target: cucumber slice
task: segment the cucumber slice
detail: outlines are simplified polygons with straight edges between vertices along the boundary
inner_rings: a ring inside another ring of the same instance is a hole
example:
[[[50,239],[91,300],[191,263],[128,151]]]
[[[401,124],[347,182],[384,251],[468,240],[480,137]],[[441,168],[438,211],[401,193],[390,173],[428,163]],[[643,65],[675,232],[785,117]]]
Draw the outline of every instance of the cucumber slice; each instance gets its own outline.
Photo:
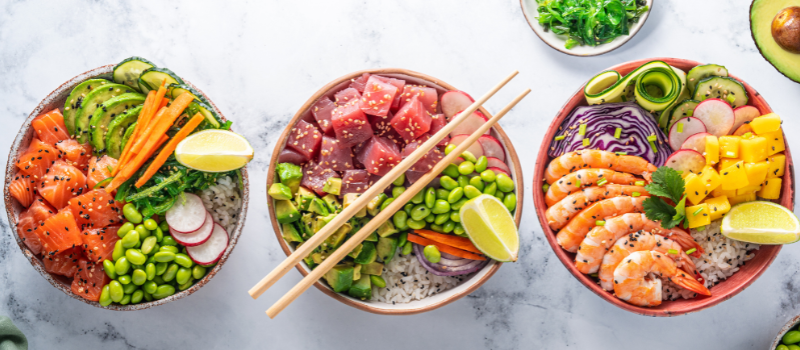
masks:
[[[189,93],[197,100],[207,105],[210,103],[200,93],[191,87],[186,84],[172,84],[168,86],[168,92],[169,96],[173,99],[177,98],[180,95],[184,93]]]
[[[142,72],[150,68],[155,67],[153,63],[143,58],[134,56],[126,59],[122,61],[113,68],[113,79],[115,83],[127,85],[135,89],[139,90],[138,79]]]
[[[146,96],[138,93],[130,93],[117,96],[101,104],[95,111],[91,118],[91,142],[96,154],[103,154],[106,150],[105,137],[109,129],[109,125],[114,118],[124,113],[124,112],[137,106],[143,104]]]
[[[106,154],[113,158],[118,159],[122,151],[122,142],[124,135],[129,127],[138,120],[139,113],[141,112],[143,106],[142,105],[127,110],[115,118],[109,123],[107,132],[105,138]]]
[[[706,65],[700,65],[695,67],[690,70],[687,76],[687,82],[689,90],[693,92],[698,83],[702,80],[708,77],[715,76],[728,77],[728,73],[727,69],[723,66],[714,64],[708,64]]]
[[[63,113],[65,125],[70,136],[74,137],[75,131],[75,121],[77,113],[81,106],[83,101],[92,90],[103,85],[110,83],[110,81],[103,79],[90,79],[81,83],[72,90],[65,102],[64,109],[64,113]]]
[[[211,107],[200,101],[196,100],[191,102],[187,108],[189,115],[192,116],[199,112],[202,115],[206,118],[206,122],[213,128],[220,128],[223,122]]]
[[[699,82],[694,91],[693,99],[701,102],[706,99],[713,98],[719,98],[729,103],[733,109],[746,105],[749,99],[745,89],[741,83],[734,79],[729,77],[719,77],[715,76],[703,79]]]
[[[662,61],[652,61],[642,65],[624,77],[620,76],[617,71],[605,71],[591,79],[586,85],[584,92],[587,102],[591,105],[624,101],[629,93],[631,84],[635,84],[633,90],[636,101],[644,108],[652,112],[663,111],[673,104],[683,92],[686,87],[686,75],[682,70],[672,67]]]
[[[698,105],[700,101],[688,99],[682,101],[672,110],[669,123],[667,129],[671,128],[674,123],[678,120],[682,118],[691,117],[693,114],[694,108]]]
[[[173,84],[183,84],[183,81],[172,71],[166,68],[161,68],[153,67],[146,70],[139,76],[138,81],[139,89],[140,87],[142,93],[146,94],[151,90],[156,90],[162,85],[162,81],[166,79],[166,86]]]
[[[126,129],[124,134],[122,138],[121,147],[124,151],[124,149],[133,133],[138,123],[138,121],[132,124]]]
[[[103,103],[119,95],[130,93],[135,93],[135,89],[123,84],[108,83],[104,85],[102,89],[94,89],[82,100],[80,108],[76,112],[74,137],[81,143],[86,143],[90,141],[91,137],[91,118],[98,107]]]

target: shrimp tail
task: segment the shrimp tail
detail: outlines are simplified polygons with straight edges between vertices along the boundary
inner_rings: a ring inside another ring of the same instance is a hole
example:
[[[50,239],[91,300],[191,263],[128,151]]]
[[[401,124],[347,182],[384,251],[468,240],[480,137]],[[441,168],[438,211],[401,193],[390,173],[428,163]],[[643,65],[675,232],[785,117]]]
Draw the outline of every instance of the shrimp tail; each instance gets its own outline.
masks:
[[[674,276],[669,279],[678,285],[683,288],[694,292],[703,295],[710,296],[711,292],[701,283],[692,277],[689,273],[682,270],[678,270],[678,273]]]
[[[685,231],[677,228],[671,229],[672,233],[673,234],[666,236],[670,239],[678,243],[684,250],[688,250],[693,248],[697,250],[688,255],[696,258],[700,258],[704,252],[703,247],[699,243],[695,241],[693,237]]]

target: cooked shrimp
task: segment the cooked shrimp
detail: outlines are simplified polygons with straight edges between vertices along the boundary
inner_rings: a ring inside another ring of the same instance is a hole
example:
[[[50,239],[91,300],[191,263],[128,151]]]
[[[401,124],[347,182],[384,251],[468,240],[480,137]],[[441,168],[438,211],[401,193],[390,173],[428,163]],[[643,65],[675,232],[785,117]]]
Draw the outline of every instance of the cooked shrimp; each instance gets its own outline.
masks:
[[[627,213],[635,212],[639,213],[643,212],[642,204],[646,196],[634,197],[622,196],[601,200],[591,205],[582,211],[557,233],[556,237],[558,242],[562,248],[570,252],[576,252],[589,231],[595,226],[597,221]]]
[[[545,179],[548,184],[552,184],[560,178],[572,172],[585,168],[589,168],[610,169],[615,171],[628,173],[648,177],[650,173],[654,172],[657,168],[641,157],[624,155],[618,155],[613,152],[594,150],[582,150],[565,154],[552,160],[549,164],[545,172]]]
[[[607,169],[582,169],[577,171],[570,173],[560,178],[549,187],[545,197],[545,200],[548,207],[555,204],[570,194],[579,190],[583,187],[594,186],[602,179],[605,179],[608,184],[633,185],[639,179],[632,175]]]
[[[677,263],[677,267],[692,274],[693,276],[697,276],[696,266],[678,243],[670,239],[645,231],[639,231],[620,238],[608,252],[604,255],[598,275],[600,280],[600,284],[604,289],[609,291],[613,290],[613,282],[614,272],[617,266],[627,257],[633,252],[642,251],[656,251],[666,255]]]
[[[691,274],[678,268],[675,262],[665,254],[655,251],[638,251],[632,253],[620,263],[614,271],[614,292],[617,297],[631,304],[639,306],[659,306],[662,301],[662,283],[661,278],[665,278],[686,289],[702,295],[711,295],[710,291],[702,284],[693,278]]]
[[[617,197],[622,195],[631,196],[635,193],[639,195],[647,195],[649,194],[644,187],[639,186],[617,185],[608,185],[599,187],[587,187],[578,192],[569,195],[546,210],[546,218],[549,226],[554,230],[562,228],[575,216],[582,210],[591,204],[600,200]]]
[[[702,246],[694,240],[690,234],[680,228],[664,229],[659,223],[648,219],[645,214],[630,213],[606,219],[604,226],[595,226],[586,236],[581,243],[575,259],[578,270],[585,274],[597,273],[604,256],[613,244],[626,235],[642,230],[667,237],[679,244],[682,250],[697,249],[692,255],[699,258],[703,252]]]

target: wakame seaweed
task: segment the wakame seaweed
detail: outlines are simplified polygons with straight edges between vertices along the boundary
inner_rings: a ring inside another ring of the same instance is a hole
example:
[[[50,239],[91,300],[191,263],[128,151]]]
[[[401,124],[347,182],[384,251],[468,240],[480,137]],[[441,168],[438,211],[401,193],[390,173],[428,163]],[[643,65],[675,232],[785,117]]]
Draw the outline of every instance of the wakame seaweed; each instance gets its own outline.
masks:
[[[595,46],[610,42],[617,37],[629,34],[629,26],[638,21],[641,15],[647,12],[648,8],[644,0],[537,0],[539,16],[536,18],[546,31],[551,30],[556,34],[569,36],[565,44],[565,48],[570,49],[577,45],[584,45]]]

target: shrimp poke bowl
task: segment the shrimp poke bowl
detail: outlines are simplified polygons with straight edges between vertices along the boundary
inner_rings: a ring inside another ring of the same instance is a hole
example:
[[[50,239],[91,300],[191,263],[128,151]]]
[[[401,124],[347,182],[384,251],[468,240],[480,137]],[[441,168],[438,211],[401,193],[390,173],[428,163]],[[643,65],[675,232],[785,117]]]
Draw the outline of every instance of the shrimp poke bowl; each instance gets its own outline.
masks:
[[[278,240],[287,255],[316,232],[431,136],[443,128],[452,117],[474,103],[470,96],[433,77],[404,69],[375,69],[355,72],[328,83],[308,100],[289,123],[275,147],[267,180],[271,219]],[[444,171],[375,231],[351,253],[314,285],[320,290],[338,301],[365,311],[381,314],[414,314],[441,307],[474,291],[493,275],[504,261],[516,261],[516,255],[500,258],[471,243],[470,225],[458,216],[477,199],[489,197],[516,232],[522,215],[521,170],[515,150],[500,126],[495,125]],[[481,108],[461,123],[444,139],[308,256],[296,267],[305,276],[402,193],[488,120],[489,113]]]
[[[772,111],[762,96],[744,82],[729,73],[724,66],[670,58],[633,61],[610,68],[589,80],[564,106],[553,121],[540,148],[534,180],[534,200],[544,233],[556,255],[572,274],[589,289],[616,306],[635,313],[654,316],[674,316],[708,308],[730,298],[755,281],[773,261],[783,244],[798,241],[800,226],[792,211],[794,199],[793,169],[790,152],[783,136],[780,117]]]
[[[244,225],[248,197],[246,164],[253,155],[245,139],[229,131],[231,125],[204,95],[169,69],[157,67],[141,57],[132,57],[119,63],[90,70],[66,82],[40,102],[24,123],[14,142],[8,160],[5,182],[5,202],[8,218],[19,246],[34,268],[54,286],[70,296],[97,307],[123,311],[146,309],[184,297],[204,286],[220,269],[235,245]],[[224,140],[239,151],[219,150],[209,138]]]

